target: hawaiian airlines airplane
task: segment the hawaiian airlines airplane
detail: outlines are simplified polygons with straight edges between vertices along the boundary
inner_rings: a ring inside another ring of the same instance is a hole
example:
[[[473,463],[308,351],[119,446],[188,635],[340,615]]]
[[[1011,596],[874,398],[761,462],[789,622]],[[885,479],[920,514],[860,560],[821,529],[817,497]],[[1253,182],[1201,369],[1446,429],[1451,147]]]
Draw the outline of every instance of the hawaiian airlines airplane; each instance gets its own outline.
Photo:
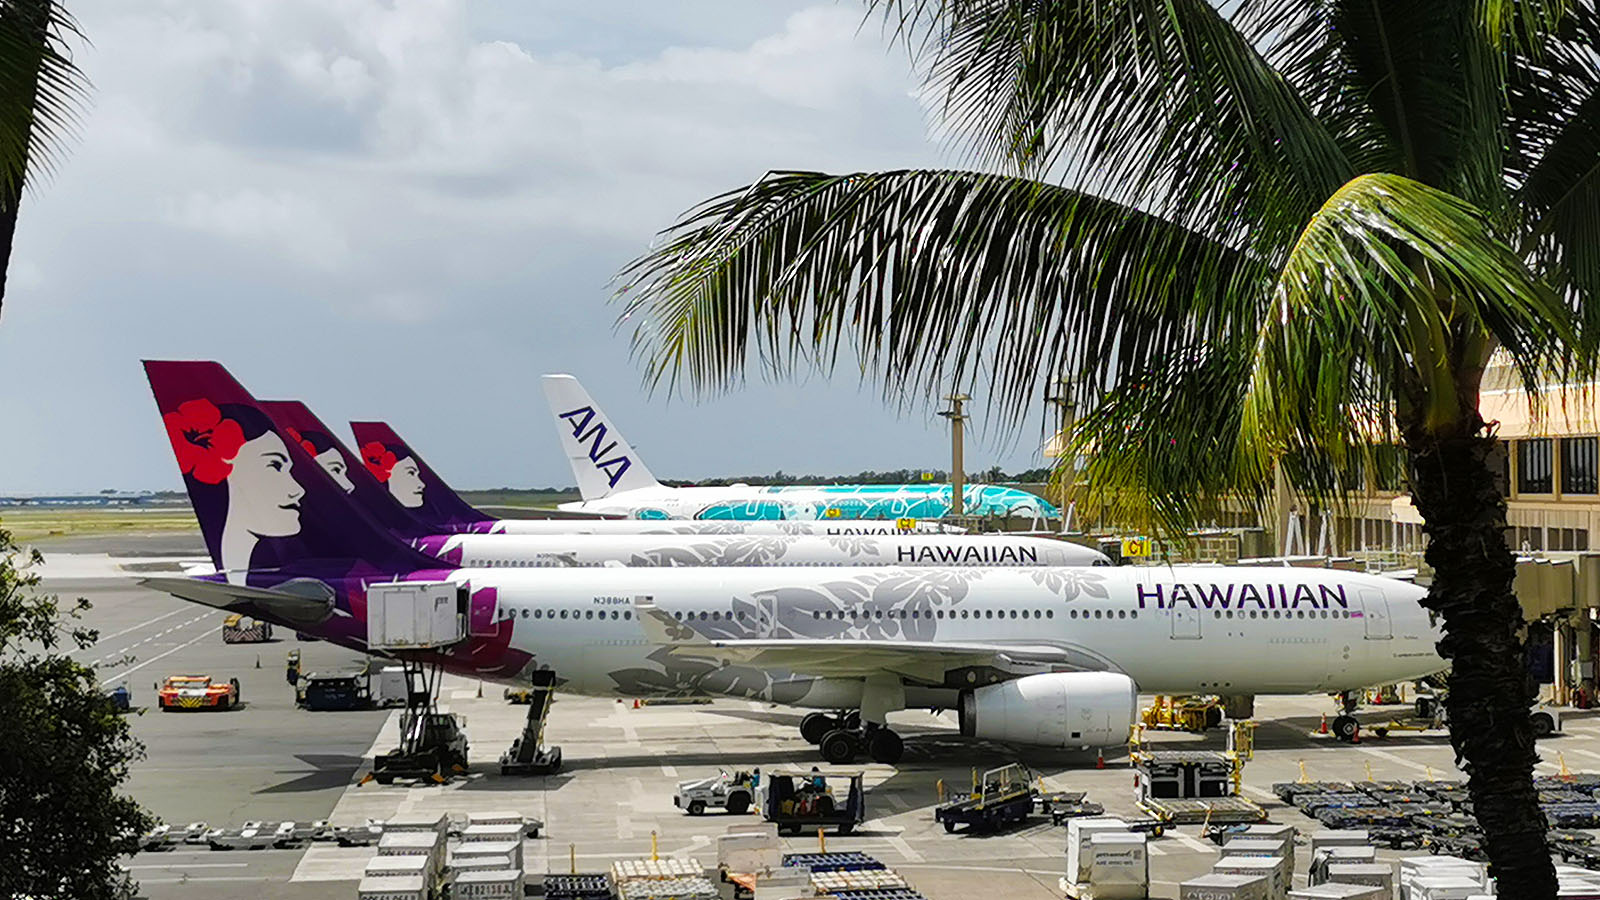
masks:
[[[905,708],[951,708],[966,735],[1054,747],[1111,746],[1125,742],[1140,692],[1244,694],[1350,690],[1432,674],[1446,666],[1434,649],[1440,636],[1418,603],[1425,591],[1411,584],[1339,570],[1247,567],[831,568],[451,568],[397,539],[357,506],[303,442],[279,427],[223,369],[208,363],[146,362],[146,370],[217,574],[146,579],[143,584],[194,602],[279,623],[361,652],[372,652],[369,608],[395,615],[397,597],[445,602],[460,630],[446,645],[407,651],[406,658],[457,673],[515,684],[553,683],[561,691],[618,696],[691,691],[809,708],[800,728],[830,762],[899,760],[904,745],[886,717]]]
[[[830,519],[765,521],[752,519],[703,520],[646,518],[496,519],[467,504],[388,424],[376,421],[350,423],[362,456],[364,466],[383,478],[384,485],[392,497],[432,531],[444,533],[545,534],[719,534],[806,535],[896,535],[912,533],[964,533],[965,528],[909,518],[891,521]]]
[[[833,535],[579,534],[437,533],[386,488],[399,464],[373,454],[355,457],[304,404],[294,401],[264,401],[259,405],[290,438],[295,439],[362,510],[418,549],[450,566],[515,567],[630,565],[635,566],[748,566],[967,565],[972,566],[1107,565],[1110,561],[1097,550],[1051,538],[1005,535],[988,536],[930,533],[874,535]]]
[[[671,487],[660,485],[616,426],[572,375],[544,375],[543,384],[561,444],[577,478],[582,501],[559,504],[563,510],[651,519],[737,520],[940,519],[951,512],[951,485],[853,485],[756,487],[738,484],[724,487]],[[963,489],[963,512],[971,516],[1059,517],[1059,510],[1039,496],[1016,488],[970,484]]]

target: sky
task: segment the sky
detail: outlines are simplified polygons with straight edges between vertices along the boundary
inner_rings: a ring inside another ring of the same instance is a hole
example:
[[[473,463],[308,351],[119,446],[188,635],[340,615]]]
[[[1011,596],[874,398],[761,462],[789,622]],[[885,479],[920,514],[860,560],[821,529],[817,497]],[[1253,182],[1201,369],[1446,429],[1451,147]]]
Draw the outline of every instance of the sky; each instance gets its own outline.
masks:
[[[689,206],[776,169],[850,170],[957,164],[957,154],[937,141],[908,58],[856,4],[730,0],[474,2],[452,0],[76,0],[70,5],[90,43],[74,53],[94,88],[63,162],[24,199],[0,328],[0,494],[180,488],[181,482],[138,362],[143,358],[218,359],[260,399],[302,399],[328,423],[385,418],[454,485],[465,487],[572,485],[537,380],[546,371],[577,375],[658,476],[685,479],[770,472],[825,473],[949,464],[948,430],[931,406],[901,412],[851,365],[771,383],[756,373],[738,390],[700,398],[648,393],[611,299],[611,277]],[[1037,421],[1002,440],[991,420],[967,445],[968,470],[1039,465]]]

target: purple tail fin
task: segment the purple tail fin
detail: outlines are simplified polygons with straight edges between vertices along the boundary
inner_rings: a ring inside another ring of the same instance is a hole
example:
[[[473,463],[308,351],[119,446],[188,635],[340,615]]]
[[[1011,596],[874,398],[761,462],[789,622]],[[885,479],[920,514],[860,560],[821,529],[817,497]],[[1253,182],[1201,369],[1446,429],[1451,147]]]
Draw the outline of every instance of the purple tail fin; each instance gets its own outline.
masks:
[[[399,537],[409,540],[431,532],[426,525],[398,502],[364,465],[361,458],[344,445],[306,405],[298,401],[262,401],[261,406],[291,438],[300,441],[302,446],[323,468],[334,482],[361,508]]]
[[[373,476],[386,485],[393,496],[426,526],[435,530],[462,531],[482,531],[491,523],[493,519],[466,503],[384,422],[352,422],[351,426],[364,463]]]
[[[345,563],[358,560],[386,573],[437,567],[437,562],[405,546],[368,514],[356,507],[298,440],[292,440],[237,381],[217,362],[146,361],[144,366],[212,560],[223,570],[292,569],[310,562]]]

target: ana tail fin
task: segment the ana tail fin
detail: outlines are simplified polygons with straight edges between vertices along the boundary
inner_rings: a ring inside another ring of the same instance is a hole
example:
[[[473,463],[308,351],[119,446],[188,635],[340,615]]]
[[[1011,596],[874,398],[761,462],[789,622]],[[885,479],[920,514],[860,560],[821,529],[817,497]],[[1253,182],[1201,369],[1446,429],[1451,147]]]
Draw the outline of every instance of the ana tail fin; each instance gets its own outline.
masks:
[[[571,465],[583,500],[595,500],[626,491],[659,486],[658,482],[620,432],[592,399],[576,378],[567,374],[544,375],[542,381],[563,450]]]
[[[378,421],[350,423],[363,464],[377,480],[384,483],[392,496],[427,528],[435,533],[442,531],[484,531],[494,520],[465,502],[388,424]]]
[[[211,557],[218,569],[231,572],[288,567],[307,561],[359,561],[388,572],[437,567],[437,562],[409,548],[353,503],[298,441],[292,438],[220,364],[207,361],[145,361],[144,367]]]

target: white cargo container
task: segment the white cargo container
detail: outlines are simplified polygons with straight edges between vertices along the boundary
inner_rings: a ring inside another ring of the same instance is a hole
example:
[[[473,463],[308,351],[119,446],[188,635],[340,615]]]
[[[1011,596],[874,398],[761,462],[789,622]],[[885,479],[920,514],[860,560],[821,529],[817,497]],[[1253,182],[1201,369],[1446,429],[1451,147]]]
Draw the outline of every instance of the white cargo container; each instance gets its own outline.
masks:
[[[391,856],[414,855],[426,857],[429,861],[431,871],[437,875],[443,868],[445,840],[442,836],[432,832],[404,832],[402,833],[384,833],[379,840],[377,854],[381,856]]]
[[[448,820],[444,814],[407,813],[394,815],[383,822],[383,833],[434,833],[443,838],[448,834]]]
[[[1088,883],[1091,859],[1090,842],[1094,834],[1103,833],[1128,832],[1128,825],[1121,818],[1100,816],[1069,819],[1067,838],[1066,880],[1075,883]]]
[[[1261,838],[1234,838],[1222,845],[1221,854],[1223,858],[1238,856],[1258,856],[1281,857],[1289,859],[1292,867],[1292,845],[1286,845],[1285,841]]]
[[[503,870],[520,868],[513,864],[511,856],[502,855],[480,856],[452,854],[449,859],[448,868],[458,873],[467,871],[482,870]]]
[[[428,882],[432,882],[434,873],[431,868],[430,860],[425,855],[389,855],[385,856],[375,856],[368,860],[365,867],[365,877],[422,877]]]
[[[468,900],[521,900],[524,894],[524,879],[521,869],[506,870],[477,870],[461,872],[452,882],[451,891],[452,898],[464,898]]]
[[[1283,841],[1292,846],[1298,832],[1294,826],[1268,823],[1250,824],[1240,831],[1228,833],[1225,837],[1225,843],[1233,840],[1246,839],[1263,839]]]
[[[1216,873],[1212,872],[1181,883],[1179,887],[1179,900],[1268,900],[1271,887],[1270,878],[1266,876]]]
[[[524,836],[524,826],[519,816],[517,821],[509,823],[481,824],[470,824],[461,831],[461,843],[506,842],[521,841]]]
[[[368,645],[376,649],[413,649],[442,648],[459,642],[466,638],[466,619],[462,594],[457,585],[446,582],[407,582],[369,585],[367,591]]]
[[[776,823],[761,823],[757,826],[732,826],[717,839],[717,861],[720,868],[733,873],[758,873],[773,872],[782,868],[783,848],[777,836]]]
[[[1465,900],[1482,892],[1484,887],[1478,880],[1469,877],[1453,875],[1424,875],[1411,880],[1408,895],[1411,900]]]
[[[1393,896],[1378,886],[1335,883],[1330,882],[1289,891],[1289,900],[1393,900]]]
[[[1313,856],[1320,850],[1335,846],[1370,846],[1367,829],[1348,829],[1346,830],[1330,830],[1313,832],[1310,838],[1310,850]]]
[[[480,842],[462,843],[456,847],[452,858],[459,861],[473,856],[504,857],[510,858],[514,868],[522,868],[524,864],[522,840],[511,842]]]
[[[405,705],[408,689],[403,668],[398,666],[385,666],[369,674],[369,688],[372,700],[375,704],[382,706]]]
[[[1213,866],[1213,872],[1224,874],[1236,874],[1268,877],[1269,881],[1269,896],[1275,900],[1286,900],[1288,891],[1292,886],[1292,871],[1286,859],[1279,857],[1236,856],[1219,859]]]
[[[1326,882],[1374,886],[1382,888],[1391,897],[1395,890],[1395,876],[1393,864],[1380,862],[1378,863],[1330,863],[1326,869]]]
[[[368,877],[361,880],[358,885],[358,900],[428,900],[429,893],[426,884],[422,878],[415,876],[404,877],[392,876],[388,877]]]
[[[1089,853],[1090,857],[1089,880],[1093,897],[1097,900],[1140,900],[1148,896],[1149,882],[1148,857],[1145,834],[1126,832],[1102,832],[1091,835]]]
[[[532,819],[514,811],[505,810],[477,813],[469,813],[468,818],[468,827],[483,825],[515,825],[521,828],[525,837],[537,837],[538,828],[543,824],[538,820]]]

